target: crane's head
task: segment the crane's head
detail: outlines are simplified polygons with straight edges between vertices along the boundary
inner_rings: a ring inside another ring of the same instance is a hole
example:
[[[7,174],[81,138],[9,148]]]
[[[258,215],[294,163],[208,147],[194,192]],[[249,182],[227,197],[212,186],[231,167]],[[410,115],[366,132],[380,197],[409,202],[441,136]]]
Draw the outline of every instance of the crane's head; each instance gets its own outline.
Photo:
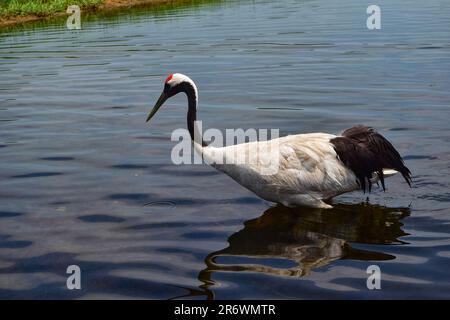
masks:
[[[197,89],[195,83],[190,78],[185,75],[178,73],[170,74],[166,79],[164,83],[164,87],[163,91],[152,110],[150,112],[147,118],[146,122],[148,122],[155,114],[164,103],[167,100],[171,97],[181,92],[186,92],[188,95],[192,92],[193,97],[188,97],[197,100]]]

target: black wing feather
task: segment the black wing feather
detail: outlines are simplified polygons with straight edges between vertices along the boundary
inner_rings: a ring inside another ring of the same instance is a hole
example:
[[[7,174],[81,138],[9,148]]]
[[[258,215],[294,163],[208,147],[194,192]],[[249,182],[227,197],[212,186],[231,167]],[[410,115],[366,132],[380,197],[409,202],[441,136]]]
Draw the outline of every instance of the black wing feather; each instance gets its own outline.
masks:
[[[411,172],[404,164],[402,157],[390,142],[372,128],[360,125],[351,128],[344,131],[341,137],[334,138],[330,141],[333,145],[341,161],[354,172],[362,189],[365,193],[367,182],[369,193],[371,190],[371,178],[374,173],[377,174],[384,190],[385,188],[383,169],[393,169],[401,173],[408,185],[411,186]]]

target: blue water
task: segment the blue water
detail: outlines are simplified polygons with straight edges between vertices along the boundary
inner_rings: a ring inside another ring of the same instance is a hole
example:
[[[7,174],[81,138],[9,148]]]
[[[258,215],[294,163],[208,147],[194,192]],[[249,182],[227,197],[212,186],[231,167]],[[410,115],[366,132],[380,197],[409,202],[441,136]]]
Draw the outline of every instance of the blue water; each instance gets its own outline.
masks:
[[[357,0],[331,1],[204,1],[193,5],[169,6],[159,10],[145,7],[118,14],[82,15],[82,31],[66,30],[64,18],[2,30],[0,40],[0,298],[148,298],[231,299],[284,298],[292,299],[329,298],[450,298],[450,212],[449,208],[450,118],[450,3],[446,1],[378,1],[382,14],[382,29],[371,31],[366,28],[367,4]],[[187,73],[196,81],[200,92],[199,116],[205,128],[279,128],[282,135],[318,131],[336,133],[360,123],[375,127],[397,147],[414,175],[411,190],[398,176],[388,180],[386,194],[377,188],[369,196],[357,191],[334,199],[335,209],[328,211],[274,207],[207,166],[174,166],[170,159],[172,130],[185,126],[186,99],[176,96],[159,112],[150,126],[145,124],[146,113],[158,97],[166,75],[173,72]],[[71,291],[66,288],[66,267],[74,264],[81,267],[83,289]],[[368,290],[366,268],[378,264],[382,273],[382,290]]]

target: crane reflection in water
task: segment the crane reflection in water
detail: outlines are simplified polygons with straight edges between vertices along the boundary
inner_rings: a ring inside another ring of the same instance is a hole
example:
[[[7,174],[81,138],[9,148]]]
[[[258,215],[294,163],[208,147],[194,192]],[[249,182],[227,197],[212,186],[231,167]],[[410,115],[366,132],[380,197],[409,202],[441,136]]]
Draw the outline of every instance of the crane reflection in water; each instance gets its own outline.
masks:
[[[355,205],[339,204],[332,209],[290,208],[279,205],[269,208],[258,218],[246,221],[243,229],[230,236],[228,240],[229,246],[221,250],[210,253],[205,259],[206,268],[199,273],[198,278],[203,284],[199,289],[187,289],[190,293],[182,297],[205,296],[209,299],[214,299],[213,287],[217,284],[213,279],[214,274],[220,272],[244,272],[263,273],[268,275],[294,277],[307,277],[312,270],[329,264],[340,259],[349,259],[365,261],[379,261],[394,260],[395,256],[380,252],[357,249],[352,247],[351,243],[364,244],[405,244],[400,238],[407,235],[402,229],[403,224],[400,220],[410,215],[410,208],[391,208],[365,203]],[[274,266],[274,260],[290,262],[288,267]]]

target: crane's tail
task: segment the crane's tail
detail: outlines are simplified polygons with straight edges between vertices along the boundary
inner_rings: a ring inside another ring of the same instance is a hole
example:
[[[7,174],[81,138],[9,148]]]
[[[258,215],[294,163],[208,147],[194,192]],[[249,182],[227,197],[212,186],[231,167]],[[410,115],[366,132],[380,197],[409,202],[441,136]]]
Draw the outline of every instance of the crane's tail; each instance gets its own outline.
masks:
[[[388,178],[393,176],[400,172],[397,171],[392,169],[383,169],[383,174],[384,178]],[[370,180],[372,183],[376,183],[380,180],[379,175],[375,173]]]
[[[398,172],[398,171],[391,169],[383,169],[383,173],[385,178],[393,176],[397,174]]]

